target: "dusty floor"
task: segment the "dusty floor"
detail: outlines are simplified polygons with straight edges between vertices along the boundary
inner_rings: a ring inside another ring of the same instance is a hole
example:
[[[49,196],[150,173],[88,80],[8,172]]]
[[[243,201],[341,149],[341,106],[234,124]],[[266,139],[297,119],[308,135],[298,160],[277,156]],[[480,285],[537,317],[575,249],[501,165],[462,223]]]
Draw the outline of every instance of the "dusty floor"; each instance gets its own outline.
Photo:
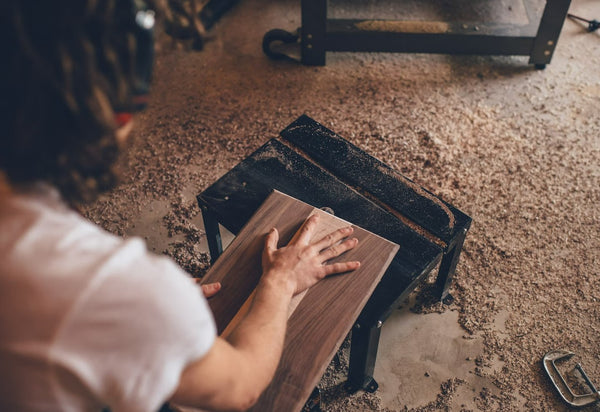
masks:
[[[322,382],[326,411],[468,410],[566,410],[542,372],[541,358],[548,350],[561,348],[573,350],[595,384],[600,383],[600,33],[588,33],[573,21],[566,22],[552,63],[543,71],[535,71],[521,57],[466,57],[407,54],[328,54],[326,67],[306,67],[286,62],[271,62],[260,52],[262,34],[274,27],[293,29],[299,26],[299,4],[294,1],[243,0],[211,30],[212,39],[202,53],[191,52],[162,40],[156,68],[152,107],[139,118],[137,137],[124,163],[130,168],[122,185],[89,207],[85,214],[115,234],[144,236],[153,250],[170,254],[189,271],[199,275],[207,268],[206,245],[194,196],[304,112],[466,212],[474,219],[452,288],[455,301],[451,306],[407,304],[385,322],[375,376],[381,387],[377,393],[348,396],[340,389],[347,360],[347,344],[336,356]],[[600,18],[600,1],[574,0],[570,11],[591,18]],[[519,2],[506,0],[493,10],[500,20],[520,19]],[[434,13],[436,2],[427,1],[426,13]],[[423,300],[417,294],[411,303]]]

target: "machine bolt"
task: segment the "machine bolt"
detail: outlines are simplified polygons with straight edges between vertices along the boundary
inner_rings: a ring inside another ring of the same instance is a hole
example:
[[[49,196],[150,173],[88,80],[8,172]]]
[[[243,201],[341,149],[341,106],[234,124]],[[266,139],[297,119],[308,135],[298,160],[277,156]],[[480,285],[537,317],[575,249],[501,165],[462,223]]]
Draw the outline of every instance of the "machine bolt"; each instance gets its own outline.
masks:
[[[376,326],[377,328],[381,328],[383,324],[384,323],[380,320],[378,320]]]
[[[546,50],[545,52],[544,50],[544,55],[547,56],[548,56],[552,53],[548,50]]]
[[[358,322],[357,325],[356,323],[354,327],[357,329],[360,329],[361,327],[361,326]]]
[[[553,46],[554,44],[555,43],[551,40],[550,39],[547,43],[548,46]]]

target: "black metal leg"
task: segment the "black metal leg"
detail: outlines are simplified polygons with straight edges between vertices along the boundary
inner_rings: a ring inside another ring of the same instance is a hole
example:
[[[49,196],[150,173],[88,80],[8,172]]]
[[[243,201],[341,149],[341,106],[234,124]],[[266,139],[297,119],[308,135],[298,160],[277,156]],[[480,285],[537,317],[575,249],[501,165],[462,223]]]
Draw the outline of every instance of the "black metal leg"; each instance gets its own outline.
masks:
[[[534,65],[540,69],[550,62],[553,54],[563,25],[566,18],[571,0],[547,0],[545,8],[539,25],[537,34],[535,38],[530,57],[529,63]]]
[[[164,403],[161,407],[158,412],[173,412],[175,411],[171,408],[169,403]]]
[[[327,0],[302,0],[301,3],[302,26],[301,31],[301,59],[303,64],[310,65],[325,65],[325,45],[327,25]]]
[[[380,321],[376,326],[370,327],[366,327],[356,324],[352,332],[349,373],[346,388],[349,392],[353,393],[361,389],[370,392],[375,392],[379,386],[373,378],[374,369],[377,353],[381,329]]]
[[[203,206],[202,211],[203,220],[206,234],[211,258],[211,264],[213,264],[223,251],[220,231],[218,222],[215,215],[211,212],[207,208]]]
[[[311,394],[308,400],[305,404],[301,412],[322,412],[321,405],[321,393],[320,388],[316,387]]]
[[[453,248],[446,252],[443,257],[441,262],[436,284],[440,294],[440,299],[446,303],[448,303],[453,299],[449,294],[449,290],[460,256],[467,233],[467,229],[465,228],[462,233],[458,235],[456,242]]]

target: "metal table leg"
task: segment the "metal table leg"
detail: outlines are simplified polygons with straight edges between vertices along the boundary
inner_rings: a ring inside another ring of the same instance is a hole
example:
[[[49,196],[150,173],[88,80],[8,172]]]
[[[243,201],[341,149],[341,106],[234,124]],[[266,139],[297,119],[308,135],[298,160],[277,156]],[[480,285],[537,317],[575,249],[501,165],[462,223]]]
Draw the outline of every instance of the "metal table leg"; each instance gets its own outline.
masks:
[[[325,65],[325,41],[327,26],[327,0],[301,0],[301,10],[302,25],[301,32],[301,60],[303,64],[310,65]]]
[[[206,206],[202,206],[202,215],[206,234],[211,258],[211,264],[213,264],[223,251],[220,231],[218,221],[216,217]]]
[[[346,388],[349,392],[353,393],[361,389],[372,393],[378,389],[378,385],[373,376],[379,341],[382,323],[378,321],[377,325],[370,327],[365,327],[359,324],[355,325],[352,332],[350,359],[348,378]]]
[[[450,303],[453,299],[449,292],[450,285],[451,285],[455,270],[459,260],[468,229],[466,227],[457,237],[454,246],[444,254],[440,266],[436,282],[437,287],[440,295],[440,299],[445,303]]]
[[[529,63],[534,64],[537,69],[543,69],[551,60],[564,22],[566,18],[571,0],[547,0],[545,8],[540,22],[531,53]]]

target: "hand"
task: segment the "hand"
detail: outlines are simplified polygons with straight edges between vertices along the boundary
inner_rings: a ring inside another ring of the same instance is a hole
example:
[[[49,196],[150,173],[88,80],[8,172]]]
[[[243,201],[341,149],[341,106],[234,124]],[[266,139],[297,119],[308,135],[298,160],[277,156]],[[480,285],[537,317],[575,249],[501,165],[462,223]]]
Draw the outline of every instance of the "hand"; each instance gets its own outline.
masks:
[[[217,282],[213,283],[201,285],[200,284],[203,293],[206,298],[209,298],[215,295],[220,291],[221,287],[221,286],[220,282]],[[202,279],[195,278],[196,283],[199,284],[201,280]]]
[[[276,228],[271,229],[266,238],[262,259],[263,269],[263,279],[282,281],[295,294],[302,292],[315,284],[326,276],[355,270],[360,266],[360,262],[356,261],[325,264],[330,260],[355,247],[359,240],[355,238],[347,239],[339,244],[336,244],[353,233],[353,227],[346,227],[335,231],[315,242],[310,242],[319,220],[319,215],[315,214],[306,220],[287,246],[277,249],[279,235]]]

